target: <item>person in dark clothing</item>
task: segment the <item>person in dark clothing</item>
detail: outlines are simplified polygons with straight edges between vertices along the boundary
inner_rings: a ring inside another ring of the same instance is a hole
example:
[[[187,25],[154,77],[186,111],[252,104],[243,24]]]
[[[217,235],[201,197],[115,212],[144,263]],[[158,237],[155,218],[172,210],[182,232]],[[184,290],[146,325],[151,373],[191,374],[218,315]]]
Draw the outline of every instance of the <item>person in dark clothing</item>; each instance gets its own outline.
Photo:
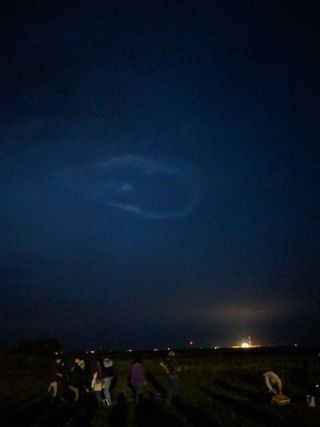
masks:
[[[80,393],[87,385],[85,367],[85,362],[78,357],[74,357],[74,363],[70,370],[69,375],[69,382],[68,386],[70,390],[74,393],[74,402],[78,402],[80,395]]]
[[[166,360],[160,363],[160,366],[164,369],[168,376],[168,396],[169,400],[175,400],[178,398],[179,386],[178,377],[178,373],[180,369],[176,360],[174,351],[170,350],[166,359]]]
[[[61,357],[57,357],[52,368],[51,379],[51,381],[48,388],[48,392],[54,400],[63,400],[62,395],[62,384],[64,376],[63,374],[63,370],[64,364]]]

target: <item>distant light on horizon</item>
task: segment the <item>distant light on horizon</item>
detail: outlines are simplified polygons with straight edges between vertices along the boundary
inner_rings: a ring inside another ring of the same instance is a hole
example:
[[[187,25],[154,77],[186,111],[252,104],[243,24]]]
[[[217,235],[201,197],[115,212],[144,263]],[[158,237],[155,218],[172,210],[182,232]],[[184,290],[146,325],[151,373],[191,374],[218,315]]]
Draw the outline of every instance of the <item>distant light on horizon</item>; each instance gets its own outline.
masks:
[[[247,339],[242,340],[241,344],[237,345],[230,346],[232,347],[230,348],[236,349],[240,348],[244,349],[251,348],[259,348],[262,346],[259,344],[253,344],[252,341],[251,336],[248,336]]]

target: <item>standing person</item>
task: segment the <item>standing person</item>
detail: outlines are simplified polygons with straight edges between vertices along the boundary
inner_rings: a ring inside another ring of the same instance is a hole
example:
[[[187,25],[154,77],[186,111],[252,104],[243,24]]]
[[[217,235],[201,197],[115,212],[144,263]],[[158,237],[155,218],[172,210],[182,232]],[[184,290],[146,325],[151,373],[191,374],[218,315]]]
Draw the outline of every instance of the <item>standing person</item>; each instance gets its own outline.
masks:
[[[94,368],[93,373],[91,384],[91,387],[93,391],[98,404],[98,407],[101,407],[102,402],[103,398],[102,394],[103,386],[102,379],[103,377],[102,368],[101,364],[99,360],[97,360]]]
[[[107,355],[102,361],[102,376],[103,392],[105,397],[105,401],[107,405],[107,406],[111,406],[112,402],[110,391],[110,387],[113,379],[114,374],[113,367],[113,362]]]
[[[177,399],[178,398],[179,388],[178,373],[180,369],[176,360],[174,351],[170,350],[167,357],[164,361],[160,363],[160,365],[165,371],[168,375],[168,399],[172,401]]]
[[[141,358],[140,357],[136,357],[132,365],[130,379],[131,384],[133,385],[135,392],[135,401],[137,405],[140,402],[143,391],[143,387],[146,382],[145,373],[143,363]]]
[[[52,380],[49,385],[48,389],[48,393],[51,394],[53,400],[63,400],[62,396],[61,396],[63,376],[63,370],[64,364],[61,357],[57,357],[52,368]]]
[[[85,392],[86,393],[90,393],[90,373],[88,372],[87,365],[85,361],[81,359],[79,363],[79,366],[81,370],[81,381],[80,394]]]
[[[69,384],[68,386],[70,389],[74,394],[74,402],[78,402],[80,395],[80,391],[83,387],[85,382],[85,374],[84,369],[80,367],[83,366],[84,361],[81,360],[79,356],[74,358],[74,363],[70,370],[69,375]]]

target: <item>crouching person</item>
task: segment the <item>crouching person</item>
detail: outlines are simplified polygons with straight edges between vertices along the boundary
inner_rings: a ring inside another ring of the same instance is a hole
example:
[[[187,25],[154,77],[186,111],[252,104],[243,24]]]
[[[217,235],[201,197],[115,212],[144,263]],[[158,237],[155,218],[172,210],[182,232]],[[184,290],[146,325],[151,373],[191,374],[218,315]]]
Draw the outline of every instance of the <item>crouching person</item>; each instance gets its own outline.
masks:
[[[272,394],[273,395],[271,401],[272,404],[282,405],[286,405],[290,403],[291,399],[282,393],[282,382],[280,378],[277,374],[272,371],[268,371],[263,374],[264,381],[268,392]]]
[[[264,383],[266,388],[268,392],[273,394],[276,395],[282,394],[282,382],[280,378],[275,372],[271,371],[268,371],[263,374]]]

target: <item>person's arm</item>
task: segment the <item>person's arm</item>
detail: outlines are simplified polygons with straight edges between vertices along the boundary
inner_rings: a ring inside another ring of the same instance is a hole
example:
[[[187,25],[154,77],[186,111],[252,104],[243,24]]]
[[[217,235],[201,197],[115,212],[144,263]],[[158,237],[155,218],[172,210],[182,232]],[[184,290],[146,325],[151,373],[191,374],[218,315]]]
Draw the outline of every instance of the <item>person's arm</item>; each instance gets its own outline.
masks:
[[[168,375],[169,371],[169,370],[163,361],[162,363],[161,361],[160,365],[165,371]]]
[[[91,387],[93,390],[96,383],[97,377],[97,372],[94,372],[94,373],[91,383]]]
[[[282,383],[280,378],[276,373],[272,373],[271,378],[272,386],[272,390],[274,394],[279,395],[277,394],[282,394]]]
[[[274,394],[278,394],[277,393],[274,389],[271,384],[270,379],[268,375],[265,375],[264,377],[265,383],[269,391],[270,392]]]

